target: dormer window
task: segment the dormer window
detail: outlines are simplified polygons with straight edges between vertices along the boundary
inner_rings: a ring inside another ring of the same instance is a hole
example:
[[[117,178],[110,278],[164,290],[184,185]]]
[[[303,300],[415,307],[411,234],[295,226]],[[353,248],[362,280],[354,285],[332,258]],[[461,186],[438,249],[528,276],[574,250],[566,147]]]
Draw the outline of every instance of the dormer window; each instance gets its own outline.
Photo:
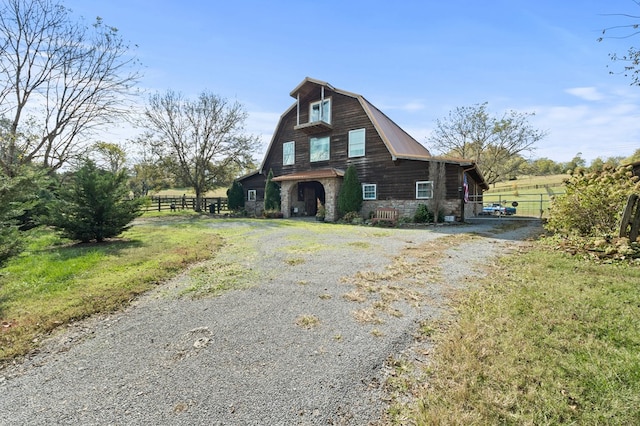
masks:
[[[331,123],[331,104],[330,99],[327,99],[311,103],[310,102],[309,123],[318,122],[322,122]]]

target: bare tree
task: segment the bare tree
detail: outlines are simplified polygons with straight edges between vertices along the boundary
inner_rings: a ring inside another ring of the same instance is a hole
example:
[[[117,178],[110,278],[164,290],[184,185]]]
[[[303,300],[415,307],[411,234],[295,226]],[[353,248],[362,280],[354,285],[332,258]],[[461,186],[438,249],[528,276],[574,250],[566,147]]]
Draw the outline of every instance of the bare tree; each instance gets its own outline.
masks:
[[[439,162],[433,161],[429,163],[429,178],[432,183],[432,198],[428,201],[434,217],[434,223],[438,223],[440,214],[443,208],[443,204],[446,197],[446,166],[444,162]]]
[[[529,114],[510,111],[498,118],[490,115],[487,110],[487,103],[465,107],[459,107],[449,113],[448,119],[437,120],[435,129],[429,141],[437,151],[444,155],[474,160],[482,172],[486,181],[490,184],[515,174],[523,164],[524,160],[521,155],[531,151],[535,148],[535,144],[546,136],[546,132],[535,129],[528,123]]]
[[[244,134],[244,123],[248,115],[238,102],[230,103],[217,95],[204,91],[194,100],[185,99],[182,95],[172,91],[151,96],[145,112],[148,126],[155,134],[153,149],[157,156],[168,164],[172,164],[174,172],[179,179],[194,189],[196,196],[196,209],[200,209],[202,196],[210,189],[229,185],[236,176],[232,176],[229,171],[244,167],[253,161],[252,156],[258,146],[258,138]]]
[[[603,29],[601,37],[597,38],[598,43],[606,39],[625,39],[634,37],[640,34],[640,16],[623,13],[607,14],[606,16],[614,16],[620,20],[620,24]],[[615,62],[620,62],[624,64],[621,71],[610,71],[610,74],[621,74],[631,79],[631,85],[640,85],[640,50],[632,46],[628,48],[627,52],[622,54],[614,53],[609,54],[610,59]],[[640,1],[632,0],[636,5],[640,7]]]
[[[8,134],[12,136],[3,140],[3,153],[0,164],[5,173],[10,173],[13,165],[38,161],[50,169],[57,169],[79,152],[84,140],[97,127],[121,119],[127,112],[126,102],[139,78],[136,59],[130,55],[130,46],[119,36],[117,28],[105,25],[99,17],[90,28],[74,20],[69,10],[54,0],[3,0],[0,6],[0,116],[8,119]]]

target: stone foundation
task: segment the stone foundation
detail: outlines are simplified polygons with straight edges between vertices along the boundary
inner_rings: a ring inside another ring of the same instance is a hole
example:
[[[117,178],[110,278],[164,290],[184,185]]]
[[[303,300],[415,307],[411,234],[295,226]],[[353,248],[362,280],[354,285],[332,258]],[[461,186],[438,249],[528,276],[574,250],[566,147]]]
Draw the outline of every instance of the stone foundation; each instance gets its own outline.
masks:
[[[394,208],[399,210],[399,217],[411,219],[412,221],[419,204],[425,204],[431,211],[430,203],[426,200],[377,200],[373,201],[363,201],[363,205],[360,213],[365,219],[369,218],[376,208]],[[456,221],[461,221],[460,200],[446,200],[441,205],[441,210],[445,216],[454,216]],[[465,206],[465,217],[467,214],[467,206]]]

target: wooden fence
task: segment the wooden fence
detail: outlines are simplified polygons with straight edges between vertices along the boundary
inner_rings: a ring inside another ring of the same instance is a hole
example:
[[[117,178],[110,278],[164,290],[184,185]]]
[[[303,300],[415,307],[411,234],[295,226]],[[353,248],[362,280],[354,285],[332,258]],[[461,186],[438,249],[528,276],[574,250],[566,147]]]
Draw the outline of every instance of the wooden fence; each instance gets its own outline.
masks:
[[[147,204],[146,211],[161,211],[166,210],[170,211],[187,210],[196,210],[197,205],[197,201],[195,197],[169,196],[150,196],[150,204]],[[220,197],[203,197],[201,200],[200,210],[214,214],[229,213],[228,204],[228,199]]]

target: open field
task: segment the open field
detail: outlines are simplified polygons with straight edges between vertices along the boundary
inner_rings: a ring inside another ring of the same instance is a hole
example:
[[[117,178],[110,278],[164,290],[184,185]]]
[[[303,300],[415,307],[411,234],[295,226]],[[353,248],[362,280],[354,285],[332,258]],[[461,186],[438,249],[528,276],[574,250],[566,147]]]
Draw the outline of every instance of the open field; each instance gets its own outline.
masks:
[[[195,197],[195,193],[192,188],[173,188],[169,189],[152,192],[148,195],[166,196],[173,197],[180,197],[184,194],[188,197]],[[210,191],[203,195],[203,197],[214,198],[223,197],[221,198],[227,197],[226,192],[228,188],[220,188]]]
[[[505,205],[510,205],[514,202],[518,202],[517,215],[522,216],[547,217],[547,212],[551,197],[558,194],[564,193],[563,180],[567,179],[569,176],[565,174],[560,175],[540,176],[523,176],[515,180],[496,183],[488,191],[484,193],[484,203],[499,203]]]

